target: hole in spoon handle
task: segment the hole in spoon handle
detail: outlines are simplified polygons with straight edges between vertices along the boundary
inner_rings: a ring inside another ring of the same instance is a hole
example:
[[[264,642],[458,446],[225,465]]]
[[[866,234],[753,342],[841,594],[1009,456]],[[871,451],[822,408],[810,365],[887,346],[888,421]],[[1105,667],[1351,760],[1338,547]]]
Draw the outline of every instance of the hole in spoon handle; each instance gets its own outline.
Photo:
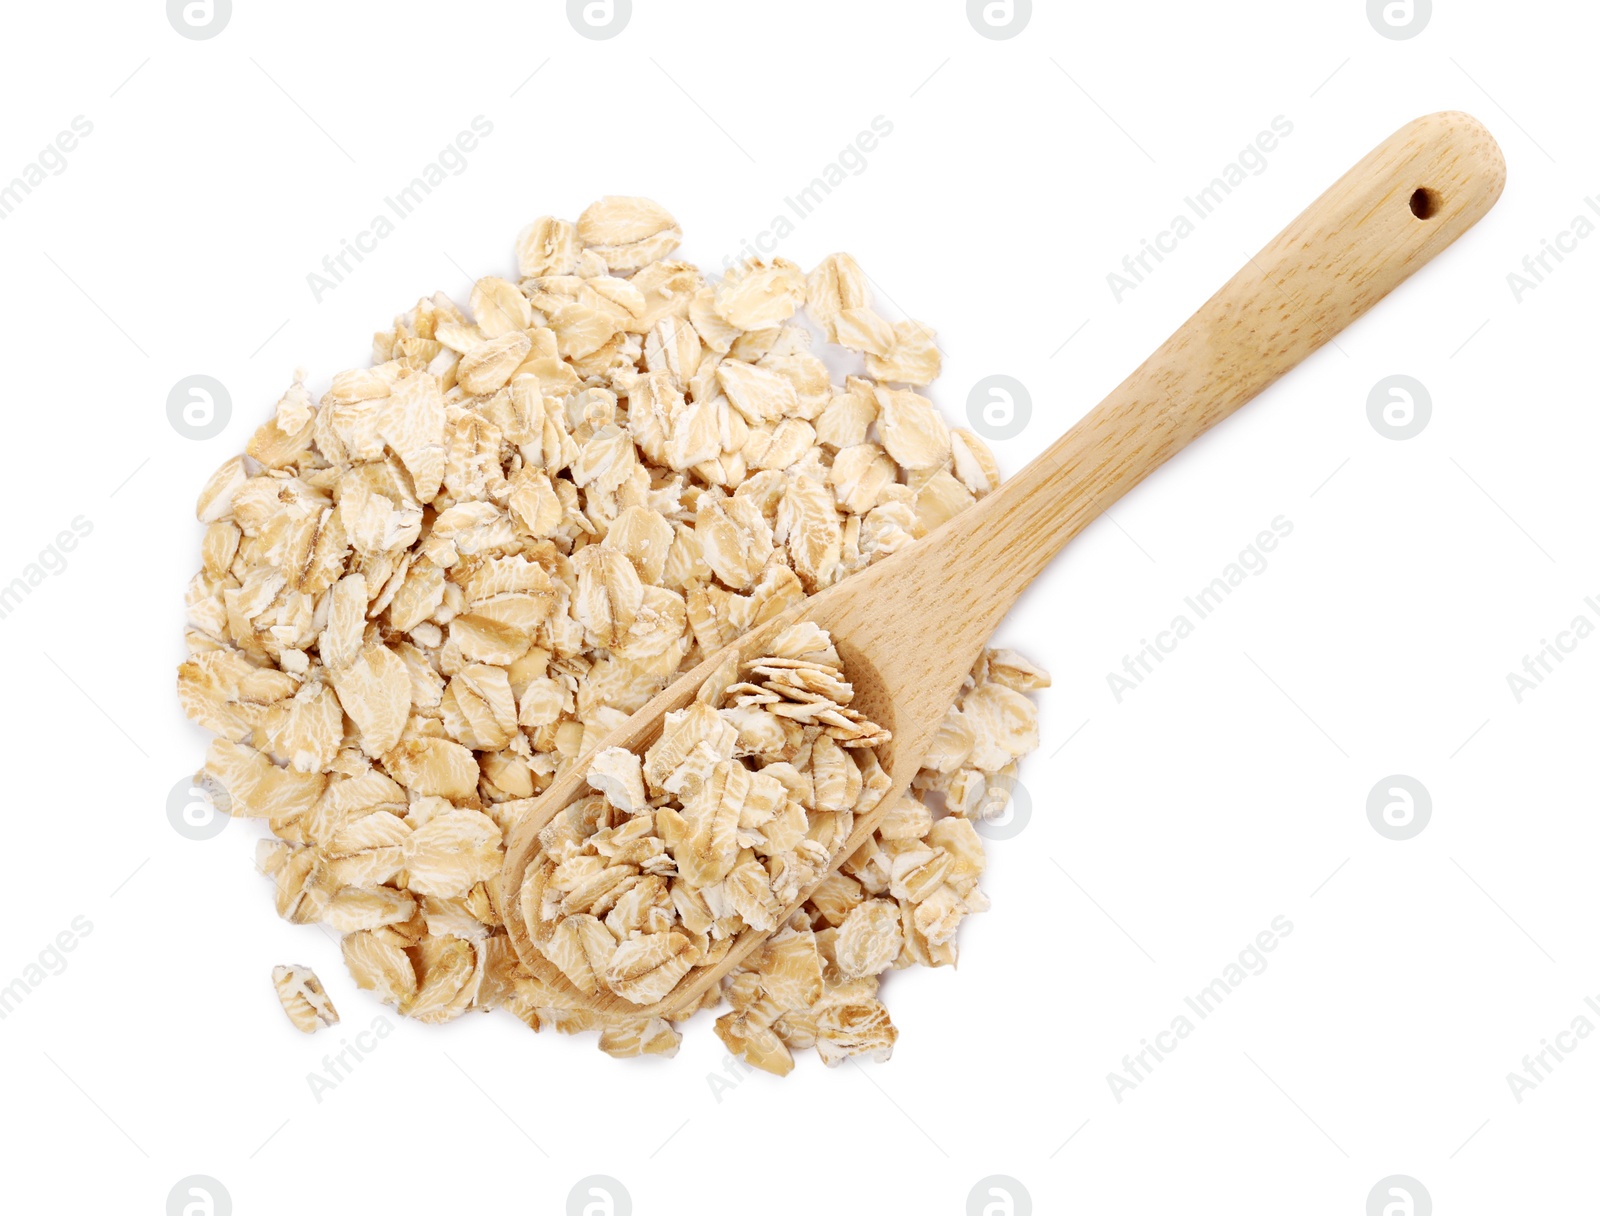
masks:
[[[1419,187],[1410,195],[1409,206],[1412,213],[1418,220],[1427,220],[1433,218],[1439,212],[1442,202],[1439,192],[1429,187]]]

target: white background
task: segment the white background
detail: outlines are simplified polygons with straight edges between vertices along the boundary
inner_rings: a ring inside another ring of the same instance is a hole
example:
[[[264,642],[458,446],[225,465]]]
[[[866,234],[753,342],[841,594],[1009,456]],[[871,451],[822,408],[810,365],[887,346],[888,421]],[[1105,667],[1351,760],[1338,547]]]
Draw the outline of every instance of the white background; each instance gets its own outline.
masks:
[[[637,1212],[962,1211],[984,1175],[1013,1178],[1014,1211],[1105,1212],[1361,1213],[1382,1176],[1420,1179],[1438,1213],[1575,1211],[1592,1204],[1600,1041],[1587,1040],[1519,1103],[1505,1076],[1600,997],[1593,902],[1597,640],[1587,641],[1519,705],[1505,676],[1600,594],[1593,521],[1593,305],[1600,241],[1584,242],[1518,303],[1506,275],[1567,227],[1600,183],[1592,126],[1593,6],[1442,2],[1417,38],[1381,38],[1358,1],[1037,5],[1018,37],[980,38],[957,0],[635,1],[631,24],[609,42],[578,37],[558,2],[236,3],[229,27],[207,42],[179,38],[156,0],[9,6],[0,182],[82,114],[94,131],[0,226],[9,340],[7,583],[76,515],[94,525],[67,565],[1,622],[9,682],[4,985],[79,915],[94,929],[0,1027],[9,1208],[160,1213],[180,1176],[220,1179],[237,1213],[330,1212],[380,1197],[422,1211],[562,1212],[580,1176],[619,1179]],[[650,194],[681,220],[687,257],[716,267],[880,114],[894,131],[778,250],[808,267],[835,248],[857,254],[885,302],[936,327],[947,361],[931,394],[953,419],[979,377],[1003,372],[1030,388],[1033,420],[996,454],[1013,473],[1110,389],[1245,259],[1368,148],[1414,115],[1468,109],[1499,136],[1510,170],[1505,198],[1474,231],[1337,341],[1142,486],[1079,539],[1014,611],[1002,636],[1051,669],[1039,751],[1024,766],[1034,816],[1020,837],[991,846],[990,911],[962,929],[960,969],[891,975],[884,989],[902,1036],[890,1064],[727,1078],[708,1018],[692,1023],[674,1061],[610,1061],[586,1038],[534,1035],[502,1013],[435,1028],[404,1022],[320,1103],[306,1083],[324,1053],[386,1011],[349,982],[332,939],[276,920],[246,824],[194,843],[167,825],[164,799],[204,750],[173,701],[184,583],[197,564],[196,489],[245,440],[301,365],[316,387],[369,357],[370,334],[421,295],[513,269],[511,238],[540,213],[572,217],[601,193]],[[1255,576],[1120,705],[1105,677],[1280,514],[1294,530]],[[306,278],[478,114],[494,125],[469,162],[319,304]],[[1280,114],[1294,131],[1153,275],[1118,304],[1105,277]],[[1268,963],[1119,1103],[1106,1078],[1280,914],[1294,925]],[[278,1011],[267,973],[283,961],[315,965],[345,1017],[337,1032],[299,1036]],[[190,441],[166,422],[168,389],[199,372],[228,386],[234,419],[217,439]],[[1431,791],[1433,819],[1415,840],[1385,840],[1366,820],[1368,790],[1398,772]],[[1420,436],[1397,443],[1368,424],[1367,392],[1395,372],[1427,385],[1434,414]]]

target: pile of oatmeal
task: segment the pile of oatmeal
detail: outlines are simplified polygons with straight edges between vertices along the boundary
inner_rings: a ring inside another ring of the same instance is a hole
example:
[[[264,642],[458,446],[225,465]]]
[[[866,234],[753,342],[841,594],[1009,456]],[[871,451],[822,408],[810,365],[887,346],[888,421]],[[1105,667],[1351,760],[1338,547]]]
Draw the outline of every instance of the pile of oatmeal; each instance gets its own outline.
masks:
[[[338,932],[355,983],[419,1021],[446,1022],[469,1010],[504,1008],[534,1028],[597,1032],[610,1055],[672,1054],[680,1041],[676,1023],[581,1009],[520,965],[500,920],[502,909],[563,940],[553,956],[571,980],[629,986],[594,930],[619,951],[655,932],[700,937],[701,962],[744,926],[771,919],[812,862],[887,785],[865,732],[841,739],[833,723],[773,711],[800,669],[849,687],[830,645],[800,637],[699,705],[732,728],[751,787],[785,800],[768,821],[737,824],[738,849],[721,877],[626,861],[601,892],[583,876],[606,871],[635,817],[669,848],[699,787],[645,791],[651,760],[601,755],[588,776],[597,793],[546,829],[560,882],[531,893],[497,891],[505,841],[542,789],[669,681],[754,626],[918,538],[996,488],[996,463],[977,435],[947,425],[920,389],[939,374],[939,352],[930,329],[878,316],[863,272],[847,254],[832,254],[808,275],[786,260],[750,261],[713,280],[673,255],[682,233],[670,215],[648,199],[602,198],[573,223],[543,217],[517,239],[518,279],[479,279],[464,310],[439,293],[375,336],[372,366],[340,372],[317,400],[298,374],[269,421],[209,479],[199,498],[202,567],[187,589],[187,651],[177,686],[186,713],[214,734],[200,777],[221,810],[267,824],[257,862],[274,881],[279,915]],[[737,1055],[778,1074],[792,1068],[792,1051],[815,1046],[824,1061],[887,1055],[897,1033],[877,995],[883,970],[954,964],[959,920],[988,906],[977,884],[985,860],[973,820],[1002,807],[1019,758],[1038,745],[1033,692],[1049,677],[1014,651],[987,651],[976,664],[918,777],[873,836],[705,1000],[730,1004],[716,1031]],[[860,370],[836,385],[812,345],[819,338]]]

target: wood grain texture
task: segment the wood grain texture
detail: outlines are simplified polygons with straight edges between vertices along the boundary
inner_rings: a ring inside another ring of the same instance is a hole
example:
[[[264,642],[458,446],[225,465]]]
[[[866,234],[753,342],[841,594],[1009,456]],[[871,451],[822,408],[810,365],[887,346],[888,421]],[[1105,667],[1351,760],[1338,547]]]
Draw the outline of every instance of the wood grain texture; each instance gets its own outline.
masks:
[[[757,628],[682,677],[594,746],[641,750],[655,740],[666,712],[683,707],[730,650],[754,659],[781,628],[805,618],[832,632],[857,692],[855,705],[895,735],[878,753],[894,784],[878,811],[859,816],[852,839],[832,860],[836,867],[873,833],[883,812],[910,783],[942,718],[989,636],[1017,598],[1067,542],[1158,466],[1322,346],[1470,228],[1498,199],[1505,181],[1504,161],[1491,135],[1468,114],[1446,112],[1419,118],[1386,139],[1290,223],[1101,403],[1013,479],[929,536]],[[537,833],[556,813],[587,791],[582,757],[542,797],[512,836],[501,881],[502,915],[520,958],[539,978],[565,992],[573,1003],[611,1013],[651,1017],[687,1008],[766,937],[748,929],[719,965],[692,970],[663,1002],[644,1008],[605,994],[590,999],[571,987],[533,945],[517,901],[522,879],[538,852]]]

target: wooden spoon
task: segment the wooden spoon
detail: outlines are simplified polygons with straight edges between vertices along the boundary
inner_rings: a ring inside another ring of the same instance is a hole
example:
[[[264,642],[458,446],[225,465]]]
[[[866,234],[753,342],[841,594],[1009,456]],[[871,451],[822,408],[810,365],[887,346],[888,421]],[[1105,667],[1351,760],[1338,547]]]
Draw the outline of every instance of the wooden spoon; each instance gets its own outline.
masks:
[[[590,998],[572,987],[531,941],[518,894],[539,848],[537,834],[555,814],[589,791],[584,777],[592,751],[617,745],[640,753],[659,735],[664,714],[684,707],[729,654],[758,659],[778,631],[806,619],[831,632],[855,691],[853,706],[894,734],[877,755],[894,784],[875,810],[858,815],[852,837],[831,861],[836,868],[866,840],[918,771],[930,742],[990,635],[1018,597],[1069,540],[1166,460],[1322,346],[1465,232],[1499,197],[1506,177],[1502,154],[1486,129],[1467,114],[1446,111],[1412,121],[1373,150],[1285,228],[1100,404],[1011,480],[919,542],[829,588],[752,631],[681,677],[588,750],[544,793],[512,835],[500,883],[501,912],[517,953],[538,978],[564,992],[572,1004],[612,1015],[663,1016],[691,1008],[722,975],[757,947],[767,934],[746,929],[718,964],[692,969],[660,1003],[640,1007],[602,990]],[[779,924],[811,894],[807,890],[779,917]]]

